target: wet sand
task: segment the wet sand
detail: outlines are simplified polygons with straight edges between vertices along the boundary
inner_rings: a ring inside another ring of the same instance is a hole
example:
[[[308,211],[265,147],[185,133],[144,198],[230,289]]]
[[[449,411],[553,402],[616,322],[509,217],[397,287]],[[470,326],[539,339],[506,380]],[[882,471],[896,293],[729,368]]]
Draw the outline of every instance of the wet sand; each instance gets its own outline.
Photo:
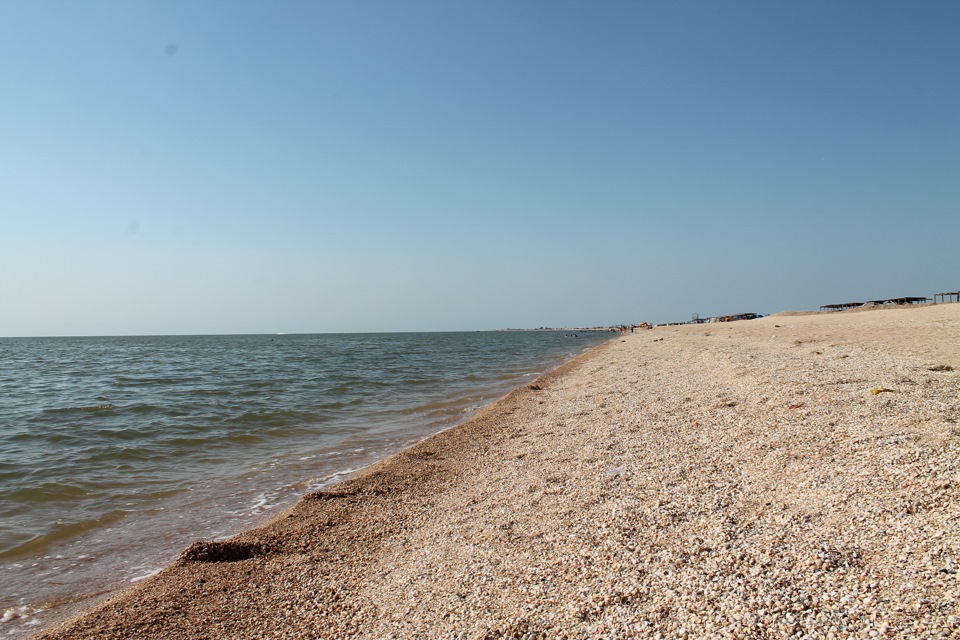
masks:
[[[790,637],[959,637],[960,631],[960,304],[823,315],[785,315],[731,323],[663,327],[618,337],[481,410],[474,418],[369,468],[352,479],[309,496],[268,524],[221,543],[197,543],[165,570],[44,634],[43,638],[379,638]]]

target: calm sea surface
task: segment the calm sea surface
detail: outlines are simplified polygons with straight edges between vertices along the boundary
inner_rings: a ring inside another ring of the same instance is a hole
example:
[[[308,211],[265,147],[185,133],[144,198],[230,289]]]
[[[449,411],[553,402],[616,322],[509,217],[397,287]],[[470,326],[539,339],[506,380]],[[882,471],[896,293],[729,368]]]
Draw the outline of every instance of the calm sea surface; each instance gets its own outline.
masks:
[[[608,333],[521,332],[0,339],[0,636],[23,636],[102,595],[146,577],[174,560],[180,551],[195,540],[228,537],[291,505],[298,497],[461,421],[482,405],[607,338]]]

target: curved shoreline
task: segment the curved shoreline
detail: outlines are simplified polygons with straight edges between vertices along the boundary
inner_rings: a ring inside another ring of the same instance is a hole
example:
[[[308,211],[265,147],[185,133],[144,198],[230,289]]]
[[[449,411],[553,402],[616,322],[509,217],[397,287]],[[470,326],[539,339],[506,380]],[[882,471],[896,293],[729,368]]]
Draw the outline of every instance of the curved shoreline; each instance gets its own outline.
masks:
[[[939,637],[960,631],[960,596],[956,578],[960,547],[960,304],[870,314],[775,317],[729,324],[664,327],[606,342],[480,410],[473,418],[374,465],[351,479],[303,498],[288,513],[226,542],[193,545],[172,567],[40,636],[45,638],[356,637],[694,637],[884,636]]]
[[[93,527],[88,533],[53,545],[37,558],[9,559],[0,565],[7,580],[0,589],[0,634],[21,639],[67,619],[171,564],[190,543],[200,539],[222,540],[259,525],[292,506],[305,493],[349,477],[369,465],[470,417],[478,408],[498,399],[516,387],[580,354],[611,334],[593,334],[585,340],[566,340],[551,336],[500,336],[492,332],[475,332],[465,335],[422,334],[430,344],[427,350],[403,336],[384,336],[385,355],[370,349],[376,359],[395,360],[397,344],[440,358],[437,367],[432,368],[437,384],[369,389],[367,406],[345,406],[349,413],[336,418],[337,427],[328,432],[324,427],[297,439],[261,444],[234,453],[249,460],[234,473],[214,474],[218,480],[159,501],[149,513],[128,512],[108,529]],[[184,488],[196,483],[189,460],[175,463],[184,471],[177,482]],[[464,351],[450,376],[441,354]],[[489,345],[471,368],[471,344]],[[137,470],[141,479],[149,480],[150,466]],[[503,353],[503,344],[517,344],[516,353]],[[204,369],[203,356],[195,360],[195,368]],[[38,527],[45,522],[38,511],[34,520]],[[323,340],[325,336],[305,336],[298,339]],[[294,403],[298,402],[296,391],[286,395]],[[281,413],[285,403],[276,403]],[[415,363],[409,371],[420,371]]]
[[[470,424],[495,406],[528,387],[555,376],[580,359],[588,356],[597,349],[601,349],[610,342],[605,341],[569,358],[553,368],[500,397],[480,407],[467,419],[436,432],[409,446],[348,474],[338,474],[346,477],[320,491],[302,496],[296,503],[266,521],[234,535],[224,542],[199,541],[181,553],[180,557],[170,565],[158,571],[141,581],[105,596],[101,595],[91,603],[89,602],[65,617],[46,626],[34,637],[45,637],[50,633],[56,633],[108,605],[118,599],[124,599],[146,586],[175,568],[183,561],[184,556],[189,557],[199,548],[216,549],[221,547],[230,548],[233,544],[249,545],[245,540],[277,522],[287,519],[289,514],[300,508],[300,503],[326,491],[347,484],[354,485],[376,469],[436,438]],[[97,632],[89,630],[81,633],[81,637],[89,637],[88,634]]]

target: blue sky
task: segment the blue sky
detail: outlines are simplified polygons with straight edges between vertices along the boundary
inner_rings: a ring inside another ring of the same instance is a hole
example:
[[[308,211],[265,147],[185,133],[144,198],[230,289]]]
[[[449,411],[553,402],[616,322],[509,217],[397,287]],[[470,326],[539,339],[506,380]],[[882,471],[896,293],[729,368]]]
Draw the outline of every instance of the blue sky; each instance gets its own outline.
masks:
[[[454,330],[675,321],[745,311],[764,313],[881,297],[927,295],[960,287],[960,4],[952,2],[456,2],[12,1],[4,3],[0,35],[0,336]]]

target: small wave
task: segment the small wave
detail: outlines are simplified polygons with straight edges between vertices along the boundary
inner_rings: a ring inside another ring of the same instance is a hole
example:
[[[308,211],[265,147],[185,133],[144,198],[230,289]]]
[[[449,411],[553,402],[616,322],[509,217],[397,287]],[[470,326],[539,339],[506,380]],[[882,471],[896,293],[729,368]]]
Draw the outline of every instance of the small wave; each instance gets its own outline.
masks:
[[[278,435],[283,431],[298,433],[304,424],[313,424],[327,420],[330,416],[317,412],[309,412],[284,409],[265,409],[245,412],[232,418],[228,421],[231,425],[244,426],[248,425],[258,428],[263,427],[276,428],[272,435]]]
[[[114,379],[114,385],[121,387],[137,386],[158,385],[176,385],[203,380],[198,376],[176,377],[144,377],[120,376]]]
[[[255,389],[269,389],[275,387],[279,387],[279,380],[257,380],[247,383],[247,387]]]
[[[14,558],[26,555],[37,555],[54,544],[74,538],[84,532],[103,527],[109,524],[120,520],[128,514],[120,509],[116,509],[102,516],[79,522],[56,526],[51,530],[10,548],[0,550],[0,559]]]
[[[255,500],[255,502],[249,510],[249,514],[256,515],[265,510],[269,510],[275,506],[270,496],[265,493],[260,493]]]
[[[95,431],[95,436],[103,439],[125,441],[141,439],[149,439],[154,437],[148,429],[144,428],[140,428],[128,426],[119,426],[117,427],[100,428]]]
[[[417,386],[440,385],[444,383],[444,380],[433,377],[427,378],[409,378],[401,381],[401,385]]]
[[[199,389],[193,389],[189,392],[194,395],[203,396],[230,396],[234,394],[234,391],[228,388],[201,388]]]
[[[165,407],[150,404],[140,403],[123,407],[124,410],[140,414],[161,411],[168,411]],[[177,415],[182,415],[182,412],[177,412]]]
[[[98,432],[97,436],[104,437],[105,442],[100,444],[109,446],[88,447],[86,461],[89,465],[104,465],[99,471],[116,474],[140,472],[144,463],[161,462],[168,458],[170,454],[169,450],[154,443],[133,442],[124,446],[118,446],[117,441],[134,441],[140,438],[147,440],[148,434],[131,430],[129,433],[113,434]],[[126,485],[124,476],[115,476],[116,480],[115,486],[122,486]],[[88,469],[89,477],[96,475],[104,475],[95,473],[99,469]]]
[[[355,384],[350,383],[346,384],[340,384],[326,389],[325,393],[330,395],[337,396],[352,394],[358,392],[358,386]]]
[[[132,577],[129,580],[130,583],[135,583],[143,580],[153,576],[159,573],[163,568],[155,568],[146,573]]]
[[[0,617],[0,623],[18,622],[28,626],[34,626],[39,623],[33,619],[33,616],[44,610],[27,605],[22,605],[6,609]]]
[[[90,413],[101,412],[111,412],[116,410],[116,406],[112,404],[107,403],[105,404],[70,407],[64,407],[45,409],[42,413],[49,414],[60,414],[78,412],[86,412]]]
[[[319,410],[334,410],[342,408],[348,405],[345,402],[335,401],[331,402],[322,403],[315,406]]]
[[[12,490],[6,495],[6,499],[14,503],[28,503],[32,504],[45,502],[67,500],[85,497],[90,493],[87,489],[77,486],[64,483],[47,482],[34,486],[23,487]]]
[[[357,467],[343,470],[318,478],[311,479],[308,483],[308,491],[315,491],[324,487],[332,483],[338,479],[348,476],[361,470],[366,467]]]
[[[451,398],[422,404],[412,407],[401,409],[399,412],[404,415],[424,413],[433,413],[444,410],[457,409],[470,401],[469,396],[465,397],[462,395]]]

